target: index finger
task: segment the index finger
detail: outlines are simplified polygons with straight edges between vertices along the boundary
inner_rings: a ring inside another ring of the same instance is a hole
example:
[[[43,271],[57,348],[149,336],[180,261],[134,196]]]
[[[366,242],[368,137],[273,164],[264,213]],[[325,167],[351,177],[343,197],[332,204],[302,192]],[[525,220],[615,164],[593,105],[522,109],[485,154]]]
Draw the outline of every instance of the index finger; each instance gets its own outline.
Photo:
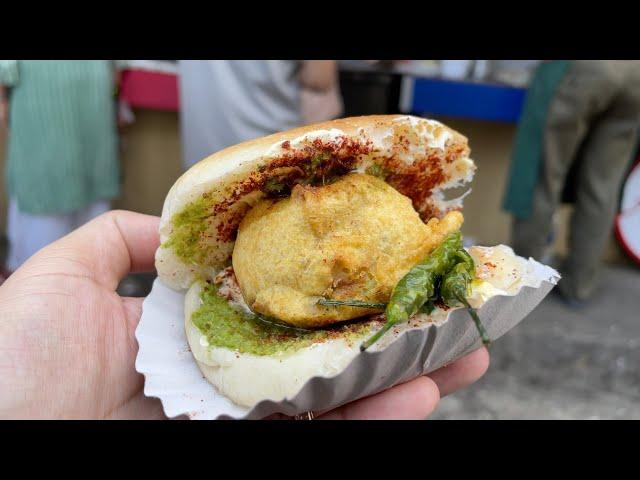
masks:
[[[154,267],[155,252],[159,245],[159,236],[158,231],[159,221],[158,217],[121,210],[114,210],[100,216],[42,250],[33,259],[40,259],[40,269],[44,268],[51,273],[62,273],[86,276],[109,288],[115,289],[122,278],[131,272],[152,271]]]
[[[437,385],[439,389],[441,397],[448,395],[473,383],[480,379],[486,372],[489,366],[490,360],[488,350],[484,347],[482,347],[459,359],[452,363],[433,372],[428,375]]]
[[[361,399],[320,415],[317,419],[338,420],[356,420],[413,419],[417,420],[426,418],[435,410],[440,398],[438,388],[434,381],[428,377],[422,376],[403,384],[398,385],[376,395]]]

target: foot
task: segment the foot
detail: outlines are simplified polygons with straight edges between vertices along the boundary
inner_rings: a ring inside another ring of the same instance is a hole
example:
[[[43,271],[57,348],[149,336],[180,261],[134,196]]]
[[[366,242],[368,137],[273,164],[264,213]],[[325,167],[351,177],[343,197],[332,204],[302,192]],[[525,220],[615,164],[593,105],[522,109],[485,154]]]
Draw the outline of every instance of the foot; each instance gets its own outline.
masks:
[[[579,300],[574,298],[568,297],[561,295],[562,300],[565,305],[571,310],[580,311],[585,309],[587,305],[587,302],[583,300]]]
[[[554,253],[547,253],[540,259],[536,259],[541,263],[551,267],[557,270],[561,270],[560,269],[563,264],[565,258],[561,257]]]
[[[582,300],[575,297],[562,291],[562,288],[556,288],[553,290],[557,296],[562,302],[565,306],[571,310],[578,311],[584,310],[587,307],[588,303],[586,300]]]

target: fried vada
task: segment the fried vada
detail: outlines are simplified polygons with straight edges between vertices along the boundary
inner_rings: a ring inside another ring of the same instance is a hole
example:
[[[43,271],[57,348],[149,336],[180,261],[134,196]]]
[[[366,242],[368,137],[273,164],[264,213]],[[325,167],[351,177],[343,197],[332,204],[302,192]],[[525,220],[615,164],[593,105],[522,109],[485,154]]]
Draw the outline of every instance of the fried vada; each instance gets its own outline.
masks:
[[[376,312],[376,310],[348,307],[328,308],[317,305],[319,298],[350,299],[373,302],[387,302],[393,288],[410,269],[440,244],[447,234],[459,230],[463,220],[461,212],[448,212],[441,221],[435,217],[424,223],[413,207],[409,198],[402,195],[381,179],[365,174],[351,173],[326,186],[295,185],[290,197],[278,200],[262,200],[251,209],[240,223],[232,257],[233,268],[244,299],[252,310],[294,326],[306,328],[322,327]]]

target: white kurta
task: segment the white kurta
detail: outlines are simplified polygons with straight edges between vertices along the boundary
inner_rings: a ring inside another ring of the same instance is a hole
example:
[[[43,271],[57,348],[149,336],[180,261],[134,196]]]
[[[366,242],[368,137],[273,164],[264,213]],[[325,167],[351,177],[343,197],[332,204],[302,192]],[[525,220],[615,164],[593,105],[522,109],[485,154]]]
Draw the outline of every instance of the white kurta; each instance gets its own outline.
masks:
[[[209,155],[224,148],[244,141],[300,126],[303,122],[301,112],[299,70],[303,64],[299,61],[270,60],[181,60],[179,64],[180,82],[181,128],[184,166],[187,168]]]

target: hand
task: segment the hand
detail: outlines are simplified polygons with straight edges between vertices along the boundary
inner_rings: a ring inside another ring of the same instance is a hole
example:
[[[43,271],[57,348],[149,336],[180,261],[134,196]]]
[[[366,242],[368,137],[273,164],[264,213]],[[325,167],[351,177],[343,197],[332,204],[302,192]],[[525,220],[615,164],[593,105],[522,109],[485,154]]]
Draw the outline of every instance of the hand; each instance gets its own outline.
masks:
[[[131,107],[124,99],[120,99],[117,104],[117,128],[119,132],[123,132],[126,127],[131,124],[135,121],[135,116]]]
[[[137,346],[134,332],[141,315],[142,298],[121,298],[115,291],[119,282],[129,272],[153,270],[154,254],[158,244],[158,218],[124,211],[114,211],[103,215],[35,254],[0,287],[0,418],[164,418],[160,401],[143,396],[143,378],[134,368]]]
[[[124,211],[113,211],[101,216],[34,255],[0,287],[0,418],[164,418],[160,401],[143,395],[143,377],[133,368],[138,346],[133,334],[141,316],[142,298],[121,298],[115,291],[119,282],[127,273],[153,270],[155,250],[158,246],[158,218]],[[321,412],[321,418],[424,418],[434,410],[440,397],[465,386],[480,378],[488,366],[488,353],[481,349],[431,374],[329,412]]]
[[[7,99],[0,96],[0,132],[8,130],[8,112],[9,108]]]
[[[303,61],[299,76],[300,82],[303,87],[311,91],[319,93],[324,93],[330,91],[336,87],[338,83],[338,74],[337,61],[333,60],[307,60]]]

